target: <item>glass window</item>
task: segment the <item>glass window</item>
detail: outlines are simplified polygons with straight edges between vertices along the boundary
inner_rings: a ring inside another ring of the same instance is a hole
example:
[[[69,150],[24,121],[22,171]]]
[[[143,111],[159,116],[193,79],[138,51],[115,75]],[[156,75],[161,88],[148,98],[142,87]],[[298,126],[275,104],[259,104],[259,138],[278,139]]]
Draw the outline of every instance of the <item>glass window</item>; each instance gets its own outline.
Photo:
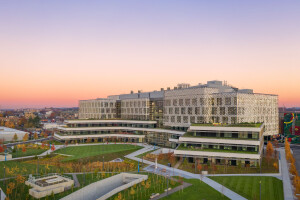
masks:
[[[225,115],[225,107],[220,107],[220,115]]]
[[[183,106],[183,99],[179,99],[179,106]]]
[[[231,105],[231,97],[226,97],[225,100],[225,105]]]
[[[192,104],[193,106],[197,106],[197,98],[193,98],[192,100]]]
[[[200,105],[204,105],[204,98],[200,98],[199,101],[200,99]]]
[[[181,110],[181,114],[185,114],[185,107],[182,107]]]
[[[192,115],[192,107],[188,107],[188,114],[191,115]]]
[[[183,123],[188,123],[188,116],[183,116]]]

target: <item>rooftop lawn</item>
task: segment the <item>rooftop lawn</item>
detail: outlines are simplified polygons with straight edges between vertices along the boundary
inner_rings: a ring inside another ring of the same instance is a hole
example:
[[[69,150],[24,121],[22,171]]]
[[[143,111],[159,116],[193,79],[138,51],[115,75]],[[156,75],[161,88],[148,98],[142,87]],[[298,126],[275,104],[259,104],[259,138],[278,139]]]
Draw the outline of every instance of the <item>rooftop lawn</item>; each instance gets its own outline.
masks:
[[[205,183],[201,181],[198,179],[184,179],[184,182],[187,182],[192,184],[192,186],[190,186],[184,189],[174,193],[166,197],[162,198],[162,200],[176,200],[180,199],[191,200],[204,200],[202,199],[209,200],[226,200],[230,198],[228,198]]]
[[[253,154],[258,154],[258,152],[246,151],[231,150],[221,149],[197,149],[193,148],[185,147],[182,145],[181,145],[175,150],[179,150],[194,151],[201,151],[214,152],[229,153],[238,153]]]
[[[105,145],[98,145],[78,146],[72,146],[57,150],[55,153],[71,155],[63,160],[64,161],[70,161],[77,160],[83,158],[91,157],[100,156],[104,155],[106,159],[108,159],[113,155],[116,153],[120,153],[120,157],[122,157],[134,151],[136,151],[142,148],[142,147],[136,145],[122,144],[109,144]],[[112,160],[116,157],[114,156],[113,156]]]
[[[216,181],[235,192],[248,199],[259,199],[260,190],[259,187],[259,183],[261,180],[261,199],[268,200],[282,200],[284,199],[283,194],[283,186],[282,181],[274,177],[256,176],[223,176],[217,177],[208,177]]]
[[[194,123],[190,126],[213,126],[228,127],[249,127],[258,128],[263,124],[261,123],[246,123],[230,124],[225,124],[213,123],[215,124],[211,123],[203,124],[198,123]]]

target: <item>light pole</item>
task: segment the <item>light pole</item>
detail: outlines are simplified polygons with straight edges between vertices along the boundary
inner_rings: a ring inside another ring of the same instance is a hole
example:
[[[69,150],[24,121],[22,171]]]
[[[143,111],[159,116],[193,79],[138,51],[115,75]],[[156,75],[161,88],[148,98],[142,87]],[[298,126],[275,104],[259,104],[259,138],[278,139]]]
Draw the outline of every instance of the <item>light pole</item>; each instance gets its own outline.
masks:
[[[104,170],[104,155],[103,157],[103,172]]]
[[[6,184],[5,175],[5,165],[4,168],[4,186]]]
[[[167,195],[168,197],[168,192],[169,190],[168,191],[169,185],[169,178],[168,180],[169,175],[167,173]]]
[[[37,175],[39,175],[39,157],[37,157]]]
[[[260,185],[260,200],[261,200],[261,179],[259,183]]]

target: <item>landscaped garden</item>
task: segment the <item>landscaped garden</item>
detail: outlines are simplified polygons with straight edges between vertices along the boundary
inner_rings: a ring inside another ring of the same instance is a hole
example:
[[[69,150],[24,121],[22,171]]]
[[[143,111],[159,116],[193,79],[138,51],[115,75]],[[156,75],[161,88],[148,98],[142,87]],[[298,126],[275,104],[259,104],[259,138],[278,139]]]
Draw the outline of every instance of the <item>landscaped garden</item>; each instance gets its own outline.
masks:
[[[222,176],[216,177],[218,176],[214,176],[212,177],[208,177],[218,182],[233,191],[248,199],[260,199],[259,197],[260,191],[260,181],[261,183],[261,199],[267,200],[282,200],[284,199],[283,194],[283,188],[282,181],[274,177],[260,176]]]

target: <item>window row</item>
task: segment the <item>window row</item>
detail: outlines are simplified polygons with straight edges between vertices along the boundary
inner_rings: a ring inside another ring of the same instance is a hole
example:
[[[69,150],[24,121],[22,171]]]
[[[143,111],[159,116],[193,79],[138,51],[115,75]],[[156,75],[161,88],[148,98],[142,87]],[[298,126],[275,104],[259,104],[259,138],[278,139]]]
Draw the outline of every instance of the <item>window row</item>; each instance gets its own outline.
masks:
[[[174,107],[168,107],[170,108],[165,108],[164,111],[165,114],[170,114],[170,115],[174,114],[178,114],[185,115],[185,114],[192,115],[210,115],[208,114],[217,115],[237,115],[237,107],[197,107],[178,107],[172,108]]]
[[[190,98],[182,99],[184,98],[176,99],[169,99],[165,100],[165,106],[190,106],[207,105],[212,105],[212,106],[216,105],[220,106],[225,105],[237,105],[237,98],[235,97],[221,97],[217,98]]]

